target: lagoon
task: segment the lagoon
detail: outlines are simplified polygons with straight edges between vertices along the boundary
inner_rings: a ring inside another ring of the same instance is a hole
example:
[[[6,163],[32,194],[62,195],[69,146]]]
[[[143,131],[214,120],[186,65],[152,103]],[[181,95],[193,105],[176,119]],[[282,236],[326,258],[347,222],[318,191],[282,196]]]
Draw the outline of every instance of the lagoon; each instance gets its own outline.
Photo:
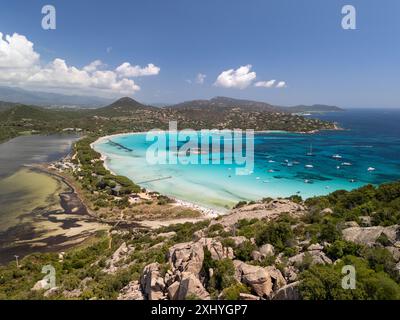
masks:
[[[225,211],[241,200],[256,200],[265,197],[286,197],[297,194],[305,198],[326,194],[341,189],[350,190],[368,184],[377,184],[400,179],[400,112],[396,110],[353,110],[344,112],[332,113],[316,116],[322,119],[335,121],[346,130],[338,131],[324,131],[313,134],[302,134],[281,132],[257,133],[254,140],[255,150],[255,166],[252,175],[236,175],[234,171],[237,166],[230,164],[200,164],[196,165],[170,164],[151,164],[146,161],[146,150],[154,143],[146,140],[146,134],[130,134],[114,136],[109,139],[101,139],[94,144],[94,148],[106,157],[106,164],[115,174],[125,175],[143,187],[183,200],[192,202],[205,207]],[[211,158],[217,156],[223,158],[222,154],[208,154]],[[311,152],[313,156],[306,155]]]

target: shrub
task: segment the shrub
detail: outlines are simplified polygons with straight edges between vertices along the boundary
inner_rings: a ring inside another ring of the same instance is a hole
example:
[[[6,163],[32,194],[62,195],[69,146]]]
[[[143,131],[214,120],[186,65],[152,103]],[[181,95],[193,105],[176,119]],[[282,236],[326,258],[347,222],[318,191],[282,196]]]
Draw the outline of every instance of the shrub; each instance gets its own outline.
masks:
[[[256,245],[255,245],[250,241],[244,241],[246,242],[241,243],[234,251],[236,258],[242,261],[248,261],[252,260],[251,255],[252,252],[257,249]]]
[[[245,293],[249,294],[251,292],[250,291],[244,284],[240,283],[236,283],[227,288],[225,288],[222,292],[222,298],[225,300],[238,300],[240,296],[240,293]]]
[[[384,272],[377,272],[369,268],[367,262],[363,259],[352,256],[346,256],[341,263],[334,265],[316,265],[301,273],[300,278],[302,281],[299,287],[300,292],[303,298],[307,300],[345,300],[349,299],[378,300],[395,300],[400,299],[400,286],[394,281]],[[342,288],[342,281],[343,275],[341,271],[344,265],[353,265],[356,271],[356,289],[347,290]]]
[[[333,242],[341,238],[341,234],[336,226],[333,222],[332,222],[329,221],[322,225],[321,230],[319,237],[318,236],[319,241],[322,241]]]
[[[361,249],[361,246],[356,244],[355,243],[342,240],[336,240],[336,241],[326,248],[326,252],[329,257],[334,260],[340,259],[344,256],[349,255],[354,255],[354,256],[358,255]]]
[[[273,245],[277,250],[281,251],[285,249],[290,240],[294,238],[293,232],[289,224],[285,222],[271,222],[264,227],[257,233],[256,238],[256,242],[258,246],[268,243]]]

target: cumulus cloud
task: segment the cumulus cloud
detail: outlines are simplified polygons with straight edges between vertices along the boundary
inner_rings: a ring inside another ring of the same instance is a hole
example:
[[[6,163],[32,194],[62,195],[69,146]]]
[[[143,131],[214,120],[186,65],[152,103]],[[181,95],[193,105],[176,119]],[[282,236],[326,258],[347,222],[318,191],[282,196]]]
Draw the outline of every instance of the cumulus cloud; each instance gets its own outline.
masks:
[[[33,43],[29,41],[25,36],[14,33],[12,36],[7,35],[3,39],[3,33],[0,32],[0,68],[12,69],[27,68],[34,66],[38,62],[40,57],[38,53],[33,50]]]
[[[260,81],[255,83],[254,86],[256,87],[260,87],[269,88],[273,87],[276,81],[277,80],[271,80],[267,81]]]
[[[56,89],[63,91],[101,93],[123,94],[132,95],[141,88],[130,78],[149,75],[158,74],[161,69],[150,63],[145,67],[133,66],[126,62],[122,64],[115,70],[105,70],[105,65],[100,60],[96,60],[81,68],[69,65],[62,58],[57,58],[44,66],[40,61],[40,55],[34,51],[33,44],[25,36],[15,33],[11,36],[0,33],[0,84],[12,85],[45,89]]]
[[[199,73],[198,73],[196,77],[196,83],[200,84],[204,84],[204,83],[206,76],[205,74]]]
[[[96,71],[99,67],[103,67],[104,65],[100,60],[96,60],[92,62],[88,65],[83,68],[83,70],[88,72],[92,72]]]
[[[253,81],[256,77],[256,73],[251,71],[252,66],[250,65],[242,66],[235,70],[231,69],[224,71],[219,75],[214,85],[227,88],[234,88],[243,89],[248,87]]]
[[[133,77],[146,76],[155,75],[159,74],[160,70],[160,68],[151,63],[147,65],[147,66],[143,68],[137,65],[133,66],[130,63],[126,62],[116,68],[116,72],[122,77]]]
[[[276,86],[276,88],[283,88],[287,87],[287,86],[285,81],[280,81]]]
[[[27,79],[28,83],[39,86],[44,86],[48,88],[67,88],[71,89],[76,88],[83,88],[105,90],[113,91],[121,93],[133,93],[141,88],[135,84],[133,80],[127,79],[119,79],[116,73],[112,71],[100,71],[96,69],[99,64],[96,60],[88,66],[82,69],[82,70],[72,66],[68,66],[64,60],[60,59],[55,59],[55,60],[35,73]]]

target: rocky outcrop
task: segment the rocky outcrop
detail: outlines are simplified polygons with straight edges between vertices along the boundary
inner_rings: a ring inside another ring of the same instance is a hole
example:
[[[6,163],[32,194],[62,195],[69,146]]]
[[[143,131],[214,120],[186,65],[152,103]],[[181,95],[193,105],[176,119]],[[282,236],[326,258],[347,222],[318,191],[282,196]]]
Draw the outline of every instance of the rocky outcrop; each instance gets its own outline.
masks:
[[[251,205],[247,205],[233,210],[229,215],[224,216],[216,221],[212,221],[211,224],[220,224],[226,227],[232,228],[239,220],[246,219],[250,220],[255,218],[256,219],[262,219],[273,220],[278,218],[282,213],[286,213],[293,217],[299,217],[305,215],[305,207],[301,205],[286,199],[276,199],[266,203],[256,203]]]
[[[326,208],[322,210],[321,213],[321,214],[326,215],[328,215],[333,214],[333,210],[330,208]]]
[[[229,239],[233,240],[236,247],[248,241],[249,241],[246,237],[242,236],[236,236],[234,237],[230,237]]]
[[[359,219],[362,227],[368,227],[372,226],[372,220],[371,216],[360,216]]]
[[[349,241],[368,246],[374,246],[377,240],[382,234],[386,236],[390,242],[395,243],[399,238],[399,226],[397,225],[386,227],[379,226],[369,227],[353,227],[342,230],[343,238],[348,241]]]
[[[275,293],[272,299],[275,300],[299,300],[300,296],[298,288],[300,283],[301,282],[297,281],[282,287]]]
[[[261,300],[261,298],[257,296],[250,294],[244,293],[240,293],[239,296],[239,300],[252,301],[257,300]]]
[[[325,248],[323,246],[318,243],[310,245],[307,249],[307,251],[321,251]]]
[[[301,265],[304,261],[304,260],[308,255],[311,259],[311,265],[320,264],[333,264],[332,260],[328,257],[326,255],[323,251],[317,250],[311,250],[309,251],[300,253],[288,259],[288,264],[293,266],[297,266]]]
[[[42,280],[37,281],[33,287],[30,289],[33,291],[37,291],[49,289],[49,283],[46,279],[42,279]]]
[[[59,294],[60,292],[60,288],[58,287],[54,287],[52,288],[51,288],[44,292],[43,296],[47,298],[50,298],[55,296]]]
[[[209,300],[210,296],[203,286],[200,280],[193,274],[189,272],[182,272],[180,281],[175,282],[169,286],[168,291],[168,295],[169,299],[174,300],[185,300],[188,298],[197,298],[203,300]]]
[[[293,282],[297,280],[298,276],[298,269],[293,266],[288,266],[284,268],[283,273],[284,276],[288,283],[289,282]]]
[[[285,286],[286,286],[287,283],[281,272],[274,266],[269,266],[265,267],[265,269],[270,276],[272,281],[273,289],[273,291],[276,291],[281,288]]]
[[[270,244],[263,244],[258,250],[262,255],[263,257],[267,257],[274,256],[275,253],[274,246]]]
[[[256,261],[261,261],[268,257],[270,257],[274,256],[274,248],[272,245],[268,244],[265,244],[258,249],[259,250],[254,250],[251,254],[252,259]]]
[[[390,247],[386,247],[386,248],[392,255],[395,262],[399,262],[400,260],[400,249],[398,247],[394,246],[388,246]]]
[[[121,245],[106,262],[106,267],[101,271],[108,273],[114,273],[118,271],[120,267],[119,267],[125,260],[134,250],[134,248],[126,245],[126,243],[125,242],[121,244]]]
[[[146,266],[143,271],[140,281],[141,290],[146,298],[149,300],[161,300],[165,298],[165,284],[163,279],[160,274],[160,265],[157,263],[153,263]]]
[[[170,264],[173,271],[177,270],[181,272],[189,272],[194,274],[198,276],[202,268],[204,257],[203,243],[197,242],[189,242],[187,243],[182,243],[175,245],[169,249],[168,256],[168,260]]]
[[[198,241],[211,253],[211,258],[214,260],[231,259],[235,258],[234,257],[233,249],[230,247],[224,247],[221,242],[211,238],[203,238]]]
[[[138,281],[132,281],[126,286],[122,289],[121,290],[117,299],[120,300],[144,300],[144,296],[140,288],[140,285]]]
[[[171,232],[161,233],[160,233],[156,236],[159,237],[169,239],[174,238],[172,237],[176,236],[176,232],[172,231]]]
[[[344,227],[347,228],[356,227],[360,227],[358,223],[355,221],[348,221],[344,223]]]
[[[248,285],[257,296],[267,298],[269,297],[272,291],[273,287],[271,276],[266,269],[258,266],[249,265],[240,261],[236,260],[234,261],[235,269],[235,276],[236,280],[243,283]]]
[[[80,297],[82,293],[83,292],[79,289],[73,289],[75,290],[67,291],[69,290],[64,290],[62,293],[63,296],[68,299],[75,299]]]

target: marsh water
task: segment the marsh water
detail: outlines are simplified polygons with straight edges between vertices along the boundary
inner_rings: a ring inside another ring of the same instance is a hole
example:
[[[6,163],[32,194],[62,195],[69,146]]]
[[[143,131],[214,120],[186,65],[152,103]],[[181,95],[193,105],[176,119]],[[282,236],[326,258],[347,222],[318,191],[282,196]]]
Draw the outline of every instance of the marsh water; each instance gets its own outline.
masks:
[[[5,263],[12,260],[17,256],[22,257],[33,252],[45,252],[62,250],[82,241],[98,230],[104,229],[103,225],[97,223],[86,215],[86,209],[71,188],[60,179],[35,169],[31,169],[28,165],[52,161],[62,158],[70,152],[72,143],[80,137],[73,135],[53,135],[49,136],[37,135],[35,136],[22,136],[0,144],[0,263]]]

